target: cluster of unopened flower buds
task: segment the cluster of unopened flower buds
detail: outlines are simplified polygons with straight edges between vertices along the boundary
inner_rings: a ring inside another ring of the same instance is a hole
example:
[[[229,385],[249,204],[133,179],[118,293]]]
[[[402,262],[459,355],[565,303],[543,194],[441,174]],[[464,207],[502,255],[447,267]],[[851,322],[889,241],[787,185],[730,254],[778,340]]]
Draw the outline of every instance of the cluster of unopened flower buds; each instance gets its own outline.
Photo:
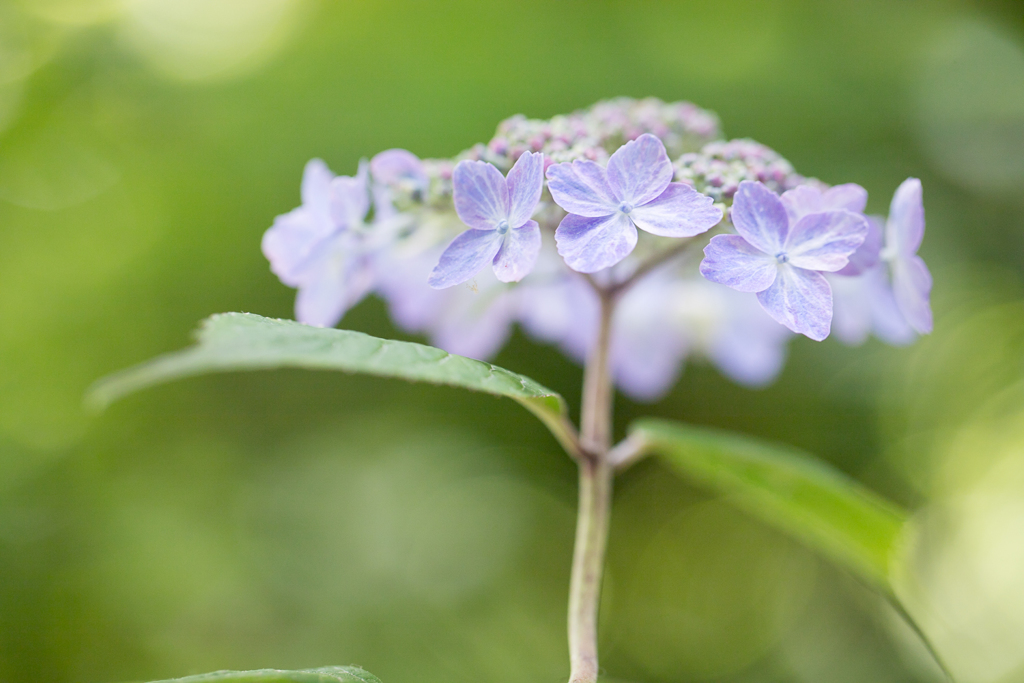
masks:
[[[602,293],[616,292],[609,361],[618,386],[636,399],[655,399],[672,387],[687,356],[702,355],[735,381],[754,386],[768,383],[780,372],[793,331],[821,341],[834,329],[842,341],[860,344],[870,334],[899,345],[931,330],[930,274],[917,253],[925,229],[920,182],[910,178],[896,190],[887,219],[864,215],[868,192],[853,183],[833,187],[801,176],[776,152],[751,140],[721,141],[716,116],[691,104],[620,98],[546,121],[514,117],[500,124],[496,137],[450,160],[421,160],[406,150],[388,150],[361,164],[356,176],[334,176],[320,160],[309,161],[302,180],[302,206],[279,217],[263,238],[263,250],[281,281],[298,289],[296,316],[303,323],[333,327],[348,309],[372,291],[387,300],[396,325],[454,353],[486,359],[500,348],[516,323],[540,341],[555,344],[574,359],[585,359],[596,339]]]

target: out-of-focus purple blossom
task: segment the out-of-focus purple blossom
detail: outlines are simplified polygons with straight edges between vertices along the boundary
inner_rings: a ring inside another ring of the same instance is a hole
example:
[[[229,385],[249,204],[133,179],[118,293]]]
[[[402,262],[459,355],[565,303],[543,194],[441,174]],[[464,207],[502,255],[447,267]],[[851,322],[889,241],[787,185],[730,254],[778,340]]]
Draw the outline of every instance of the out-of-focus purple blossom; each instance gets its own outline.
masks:
[[[630,288],[622,298],[614,313],[610,338],[609,363],[614,382],[625,394],[638,401],[654,401],[663,396],[674,386],[680,375],[688,350],[687,340],[679,320],[672,313],[673,276],[663,270],[646,276]]]
[[[744,386],[761,387],[774,380],[783,367],[790,331],[772,319],[753,299],[733,290],[696,277],[683,277],[669,269],[662,269],[645,277],[624,295],[613,319],[610,362],[615,383],[631,398],[641,401],[653,401],[662,397],[674,386],[688,357],[703,357],[710,361],[725,375]]]
[[[532,268],[542,245],[538,223],[530,219],[539,201],[543,186],[543,154],[524,153],[505,177],[491,164],[478,161],[462,161],[456,166],[453,176],[453,190],[455,209],[460,219],[470,228],[459,235],[442,254],[428,281],[431,287],[440,289],[466,282],[490,262],[497,278],[503,282],[520,281]]]
[[[855,276],[845,276],[840,273],[830,273],[826,275],[832,289],[834,301],[833,332],[839,340],[846,344],[857,345],[863,344],[871,333],[886,343],[899,346],[909,344],[917,337],[898,307],[883,263],[878,264]]]
[[[612,322],[609,356],[609,367],[615,386],[637,401],[652,401],[664,395],[677,382],[687,351],[686,340],[672,314],[671,297],[671,276],[652,272],[627,291],[618,304]],[[590,353],[596,341],[600,312],[598,295],[582,276],[565,268],[563,263],[549,261],[549,268],[540,269],[519,287],[520,321],[527,333],[538,340],[555,344],[568,356],[582,363]]]
[[[515,291],[495,279],[482,279],[475,287],[464,286],[438,290],[424,284],[442,249],[438,246],[413,254],[396,252],[380,264],[377,291],[388,302],[392,319],[405,332],[425,334],[433,345],[452,353],[483,360],[492,357],[506,341],[518,311]]]
[[[535,271],[516,288],[519,308],[518,319],[528,334],[538,340],[556,345],[569,357],[582,363],[588,355],[595,340],[600,312],[599,300],[590,284],[581,276],[568,268],[558,255],[554,247],[545,241]]]
[[[698,354],[708,359],[725,375],[740,384],[750,387],[762,387],[774,380],[783,367],[787,353],[787,345],[792,335],[788,329],[771,318],[754,299],[740,292],[708,281],[699,277],[677,279],[672,288],[670,313],[681,325],[691,354]]]
[[[272,271],[286,284],[297,289],[296,318],[306,324],[327,327],[335,325],[348,309],[364,297],[372,289],[374,274],[371,253],[378,247],[364,222],[370,207],[367,164],[363,162],[356,177],[334,176],[321,160],[315,158],[305,166],[302,185],[302,206],[276,218],[273,226],[263,235],[262,250],[270,262]]]
[[[932,285],[932,277],[925,263],[917,254],[924,235],[925,225],[921,181],[915,178],[908,178],[897,189],[892,200],[886,226],[886,243],[882,251],[882,260],[888,264],[891,271],[893,291],[897,305],[912,328],[920,334],[931,333],[933,326],[932,312],[930,305],[930,293]]]
[[[775,379],[785,360],[787,343],[792,333],[769,316],[753,298],[696,276],[683,274],[670,264],[645,276],[625,293],[619,302],[611,325],[610,369],[616,386],[636,401],[653,401],[665,395],[677,381],[687,357],[700,356],[708,359],[727,376],[742,385],[760,387]],[[592,287],[579,275],[567,269],[553,252],[544,251],[534,273],[517,287],[520,322],[529,335],[541,341],[555,344],[568,356],[582,363],[594,345],[599,316],[599,301]]]
[[[391,220],[397,212],[396,201],[404,206],[423,201],[429,189],[430,182],[422,162],[417,156],[406,150],[395,148],[378,153],[370,160],[370,171],[373,182],[372,186],[374,201],[375,221]]]
[[[611,156],[606,169],[594,162],[582,160],[551,166],[547,172],[549,190],[555,202],[569,213],[557,227],[555,235],[559,253],[570,267],[579,272],[592,273],[610,267],[621,261],[633,251],[638,240],[637,227],[655,235],[670,237],[690,237],[707,231],[721,220],[722,212],[710,199],[684,184],[671,182],[673,171],[664,146],[655,135],[645,134],[624,145]]]
[[[771,148],[749,139],[735,139],[728,141],[716,141],[708,143],[700,151],[683,154],[674,164],[675,180],[694,186],[698,191],[712,197],[717,202],[731,202],[741,183],[745,181],[761,182],[774,192],[780,193],[801,185],[823,185],[796,173],[791,164]]]
[[[831,288],[821,272],[833,272],[845,267],[850,256],[864,241],[869,226],[863,216],[843,210],[808,214],[791,226],[789,216],[780,198],[762,183],[744,181],[737,191],[731,213],[733,223],[739,234],[714,236],[706,248],[700,271],[707,279],[743,292],[756,292],[760,303],[773,318],[794,331],[820,341],[828,336],[832,315]]]

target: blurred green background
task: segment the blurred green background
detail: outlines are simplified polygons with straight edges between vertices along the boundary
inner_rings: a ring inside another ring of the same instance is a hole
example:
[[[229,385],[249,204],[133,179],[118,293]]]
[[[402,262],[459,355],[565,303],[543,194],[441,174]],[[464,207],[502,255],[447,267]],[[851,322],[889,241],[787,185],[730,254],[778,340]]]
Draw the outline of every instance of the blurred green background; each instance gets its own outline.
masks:
[[[687,99],[720,113],[727,137],[753,137],[779,150],[805,175],[866,186],[872,211],[885,212],[893,190],[907,175],[923,178],[928,231],[922,252],[935,274],[936,333],[907,349],[796,340],[781,380],[764,391],[739,389],[702,364],[690,364],[672,395],[653,407],[617,402],[617,430],[646,413],[732,428],[805,447],[917,513],[907,552],[916,611],[963,682],[1024,682],[1024,6],[1016,2],[846,0],[677,2],[364,2],[349,0],[5,0],[0,3],[0,681],[14,683],[148,680],[216,669],[360,664],[389,683],[563,682],[568,672],[564,624],[575,498],[575,469],[543,428],[514,403],[450,390],[333,374],[278,372],[193,379],[130,398],[97,418],[81,410],[81,394],[98,376],[184,344],[197,321],[214,312],[238,310],[291,318],[293,294],[270,273],[258,243],[274,216],[296,206],[302,165],[319,155],[338,173],[352,173],[359,158],[393,146],[443,158],[490,137],[498,121],[515,113],[544,118],[618,95]],[[602,664],[609,681],[882,682],[935,680],[913,636],[869,592],[808,552],[649,462],[631,469],[618,484],[602,623]],[[578,410],[580,368],[517,333],[495,361],[563,392]],[[379,300],[368,299],[341,324],[381,336],[398,336]]]

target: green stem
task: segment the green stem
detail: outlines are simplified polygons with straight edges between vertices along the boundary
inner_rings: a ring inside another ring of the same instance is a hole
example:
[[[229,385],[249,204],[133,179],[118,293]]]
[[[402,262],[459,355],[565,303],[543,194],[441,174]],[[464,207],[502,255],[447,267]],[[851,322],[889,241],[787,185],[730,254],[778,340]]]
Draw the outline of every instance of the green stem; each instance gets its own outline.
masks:
[[[585,367],[581,417],[581,456],[579,460],[579,508],[569,596],[568,629],[571,670],[570,683],[594,683],[598,676],[597,624],[605,552],[608,534],[614,469],[607,456],[610,447],[613,392],[608,364],[611,319],[614,305],[613,297],[599,291],[601,298],[601,316],[598,340]]]

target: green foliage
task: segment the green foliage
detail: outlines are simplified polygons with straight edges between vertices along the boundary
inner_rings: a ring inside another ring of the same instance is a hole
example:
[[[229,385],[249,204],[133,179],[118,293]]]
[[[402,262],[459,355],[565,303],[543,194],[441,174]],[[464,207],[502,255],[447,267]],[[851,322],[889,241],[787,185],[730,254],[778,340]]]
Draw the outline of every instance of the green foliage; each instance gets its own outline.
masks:
[[[633,424],[630,437],[641,439],[643,450],[657,454],[684,476],[723,493],[728,500],[767,523],[793,535],[891,595],[890,566],[907,515],[900,509],[812,456],[791,447],[773,444],[729,432],[655,419],[642,419]]]
[[[87,402],[100,409],[129,393],[175,379],[215,372],[283,368],[328,369],[461,387],[514,399],[538,417],[570,452],[576,447],[574,429],[568,419],[565,402],[561,396],[531,379],[487,363],[451,354],[437,348],[415,343],[381,339],[350,330],[316,328],[291,321],[266,318],[248,313],[226,313],[212,316],[204,321],[196,336],[199,344],[184,350],[168,354],[100,380],[90,390]]]
[[[381,683],[377,677],[357,667],[342,666],[290,671],[271,669],[265,669],[249,671],[221,671],[156,682],[154,683]]]

